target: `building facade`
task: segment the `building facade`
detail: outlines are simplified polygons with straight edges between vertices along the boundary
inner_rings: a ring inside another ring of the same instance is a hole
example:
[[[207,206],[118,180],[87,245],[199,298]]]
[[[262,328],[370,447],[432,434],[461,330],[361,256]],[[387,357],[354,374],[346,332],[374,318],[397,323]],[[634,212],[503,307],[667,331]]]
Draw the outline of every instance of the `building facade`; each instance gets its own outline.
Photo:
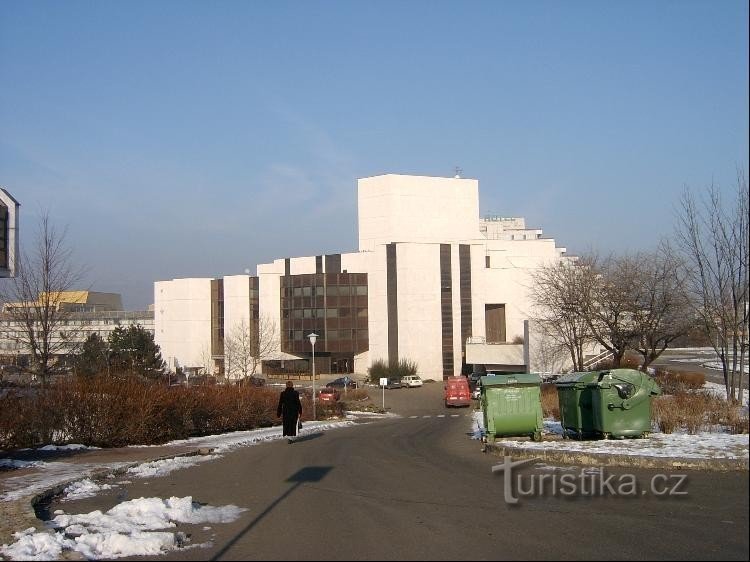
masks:
[[[0,187],[0,278],[15,276],[16,266],[19,250],[18,227],[19,203],[4,189]]]
[[[111,333],[118,327],[126,328],[137,325],[154,334],[154,310],[138,311],[123,311],[121,295],[114,293],[106,293],[82,290],[61,292],[55,295],[53,305],[57,312],[56,330],[52,337],[55,348],[61,356],[76,352],[82,343],[92,334],[98,334],[103,340],[107,341]],[[28,364],[26,344],[28,333],[22,314],[14,313],[12,309],[35,306],[34,302],[28,303],[10,302],[4,304],[0,316],[0,364]]]
[[[218,373],[225,371],[225,340],[242,325],[274,337],[273,352],[263,356],[263,372],[309,371],[312,348],[307,336],[313,332],[319,335],[315,348],[316,372],[363,373],[378,359],[387,362],[405,359],[416,363],[422,378],[437,380],[464,372],[476,364],[513,371],[529,368],[526,320],[532,307],[527,294],[536,268],[565,258],[565,251],[538,229],[527,229],[523,218],[479,217],[479,186],[477,180],[387,174],[358,180],[358,252],[277,259],[257,266],[256,275],[237,275],[214,279],[178,279],[155,282],[155,337],[170,368],[200,366]]]

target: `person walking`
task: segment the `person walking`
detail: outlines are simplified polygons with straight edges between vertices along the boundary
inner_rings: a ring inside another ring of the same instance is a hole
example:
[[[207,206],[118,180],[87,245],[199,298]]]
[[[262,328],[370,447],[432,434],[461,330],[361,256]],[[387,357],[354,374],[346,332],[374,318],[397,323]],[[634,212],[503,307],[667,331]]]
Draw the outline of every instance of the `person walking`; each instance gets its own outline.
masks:
[[[288,443],[292,444],[297,434],[298,424],[302,414],[302,407],[298,391],[294,389],[293,381],[287,381],[285,390],[281,392],[277,409],[277,417],[282,417],[283,429],[283,436],[288,437]]]

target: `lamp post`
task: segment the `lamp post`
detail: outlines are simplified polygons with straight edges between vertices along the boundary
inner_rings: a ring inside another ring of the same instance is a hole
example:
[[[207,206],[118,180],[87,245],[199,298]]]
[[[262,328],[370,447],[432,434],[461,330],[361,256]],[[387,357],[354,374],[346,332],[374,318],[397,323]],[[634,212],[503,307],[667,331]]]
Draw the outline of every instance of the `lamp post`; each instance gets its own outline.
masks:
[[[312,347],[312,387],[313,395],[312,399],[313,413],[313,420],[316,420],[316,406],[315,383],[315,345],[318,335],[314,333],[310,333],[308,337]]]

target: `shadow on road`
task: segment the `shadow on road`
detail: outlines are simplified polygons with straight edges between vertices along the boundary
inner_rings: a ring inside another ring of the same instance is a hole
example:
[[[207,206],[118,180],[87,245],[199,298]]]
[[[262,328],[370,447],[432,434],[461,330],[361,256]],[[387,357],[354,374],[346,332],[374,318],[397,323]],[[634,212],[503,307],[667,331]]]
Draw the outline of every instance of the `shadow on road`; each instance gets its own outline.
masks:
[[[294,441],[296,443],[312,440],[316,439],[323,436],[325,434],[322,432],[318,432],[316,433],[304,434],[297,437]]]
[[[239,533],[224,546],[215,556],[211,558],[212,561],[219,560],[241,537],[245,535],[279,504],[295,490],[301,485],[308,482],[313,483],[321,481],[333,467],[329,466],[311,466],[301,469],[287,479],[286,482],[295,483],[288,490],[273,502],[262,512],[256,517]],[[313,434],[309,437],[314,438],[322,434]]]

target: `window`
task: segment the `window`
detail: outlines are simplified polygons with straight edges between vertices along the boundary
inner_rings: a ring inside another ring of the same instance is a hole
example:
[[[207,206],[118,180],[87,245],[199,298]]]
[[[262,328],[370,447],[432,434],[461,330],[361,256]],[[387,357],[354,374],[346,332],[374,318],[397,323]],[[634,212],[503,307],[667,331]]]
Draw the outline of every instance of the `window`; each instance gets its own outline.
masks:
[[[505,304],[485,304],[485,319],[486,341],[489,343],[501,343],[506,342],[505,309]]]

